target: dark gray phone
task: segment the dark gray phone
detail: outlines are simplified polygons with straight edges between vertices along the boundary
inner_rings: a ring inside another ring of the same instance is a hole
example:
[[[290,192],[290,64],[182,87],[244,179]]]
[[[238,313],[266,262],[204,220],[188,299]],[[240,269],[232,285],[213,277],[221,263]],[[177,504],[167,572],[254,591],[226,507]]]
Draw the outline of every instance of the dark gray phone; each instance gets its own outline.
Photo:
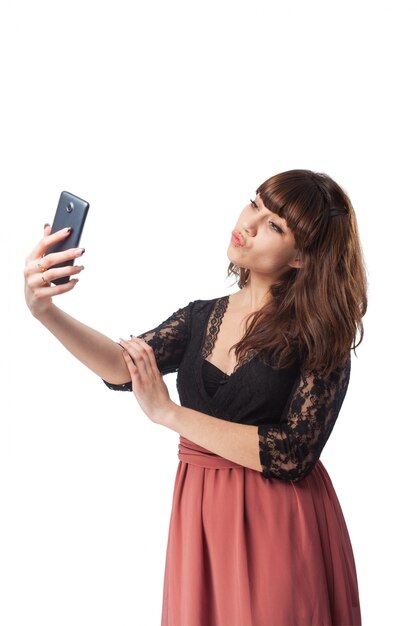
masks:
[[[89,203],[69,192],[63,191],[60,196],[52,226],[51,233],[54,233],[64,228],[71,227],[72,229],[70,235],[63,240],[51,246],[46,252],[46,254],[53,252],[60,252],[72,248],[79,247],[80,242],[83,229],[89,208]],[[57,285],[67,283],[70,279],[69,275],[64,277],[55,279],[51,281]],[[55,268],[73,265],[74,260],[59,263],[53,266]]]

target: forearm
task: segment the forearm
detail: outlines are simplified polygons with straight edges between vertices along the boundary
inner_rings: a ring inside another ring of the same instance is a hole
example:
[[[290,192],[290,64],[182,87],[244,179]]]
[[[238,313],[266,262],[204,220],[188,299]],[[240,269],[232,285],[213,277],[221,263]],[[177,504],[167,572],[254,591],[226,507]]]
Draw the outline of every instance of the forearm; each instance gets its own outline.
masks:
[[[47,312],[37,318],[67,349],[73,355],[86,366],[100,377],[109,382],[116,384],[124,383],[131,380],[129,372],[123,358],[121,348],[118,344],[103,334],[91,328],[72,317],[53,304]]]
[[[250,469],[262,471],[259,455],[259,442],[257,426],[234,423],[221,419],[172,403],[173,405],[163,422],[165,426],[177,432],[184,437],[218,455]]]

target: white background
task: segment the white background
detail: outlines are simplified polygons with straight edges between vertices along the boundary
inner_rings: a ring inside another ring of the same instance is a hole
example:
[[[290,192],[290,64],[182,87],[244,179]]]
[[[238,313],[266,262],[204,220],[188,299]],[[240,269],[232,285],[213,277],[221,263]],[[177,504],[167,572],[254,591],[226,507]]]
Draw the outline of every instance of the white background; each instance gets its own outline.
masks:
[[[152,328],[191,300],[212,298],[238,290],[226,277],[228,241],[238,213],[263,180],[280,171],[301,167],[326,172],[348,191],[356,211],[369,277],[369,309],[364,319],[366,337],[353,356],[350,386],[337,423],[322,456],[340,498],[356,558],[364,625],[375,626],[409,625],[415,617],[415,519],[409,505],[415,497],[415,307],[416,193],[415,2],[248,2],[242,1],[69,2],[3,0],[0,11],[1,107],[1,298],[2,326],[0,456],[0,621],[3,626],[108,626],[159,625],[167,535],[177,461],[178,434],[149,421],[130,394],[111,392],[94,374],[80,365],[30,314],[23,301],[23,260],[42,235],[44,222],[51,221],[63,188],[89,200],[91,207],[83,238],[85,270],[76,289],[59,300],[67,312],[116,339]],[[176,400],[175,373],[164,378]]]

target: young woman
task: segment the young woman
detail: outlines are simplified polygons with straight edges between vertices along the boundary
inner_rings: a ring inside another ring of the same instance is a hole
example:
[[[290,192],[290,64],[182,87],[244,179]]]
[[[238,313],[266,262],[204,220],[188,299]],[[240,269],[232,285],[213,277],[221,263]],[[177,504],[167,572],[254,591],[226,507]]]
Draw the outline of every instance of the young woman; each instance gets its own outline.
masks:
[[[118,344],[74,319],[53,304],[52,297],[74,288],[77,278],[57,287],[50,284],[52,278],[80,273],[82,266],[50,269],[56,262],[81,257],[82,249],[44,255],[50,245],[66,236],[65,231],[51,235],[47,225],[43,238],[26,260],[26,301],[31,311],[76,357],[101,377],[110,389],[132,390],[142,410],[152,421],[179,432],[179,463],[175,483],[167,549],[161,626],[288,626],[361,625],[361,617],[354,558],[343,514],[329,477],[319,458],[341,408],[349,382],[351,362],[350,353],[363,339],[362,320],[367,308],[367,282],[355,214],[348,196],[329,176],[305,170],[291,170],[267,179],[238,217],[228,249],[228,274],[237,276],[238,292],[210,300],[193,300],[155,328]],[[181,406],[171,401],[162,375],[176,371]]]

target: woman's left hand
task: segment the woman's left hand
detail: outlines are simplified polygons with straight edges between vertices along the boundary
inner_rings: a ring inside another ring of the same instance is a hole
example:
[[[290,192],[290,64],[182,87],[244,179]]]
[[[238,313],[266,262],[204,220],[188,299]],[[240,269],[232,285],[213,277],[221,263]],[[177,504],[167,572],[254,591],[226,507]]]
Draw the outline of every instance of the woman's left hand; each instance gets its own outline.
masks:
[[[143,340],[137,337],[133,337],[129,340],[120,340],[120,344],[123,349],[123,356],[130,373],[132,381],[132,389],[137,400],[143,411],[154,423],[163,424],[168,412],[175,403],[170,398],[168,389],[157,366],[155,356],[152,347]]]

